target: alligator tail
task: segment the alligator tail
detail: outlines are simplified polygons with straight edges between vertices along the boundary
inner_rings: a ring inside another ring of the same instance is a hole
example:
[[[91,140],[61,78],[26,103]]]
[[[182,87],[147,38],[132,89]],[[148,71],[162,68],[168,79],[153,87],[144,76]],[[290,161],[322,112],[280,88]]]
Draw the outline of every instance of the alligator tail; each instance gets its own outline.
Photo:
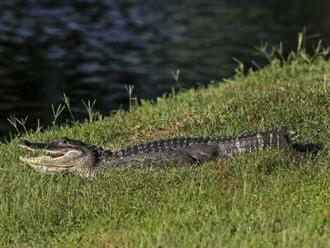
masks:
[[[291,141],[288,130],[284,128],[279,128],[268,131],[259,132],[251,133],[244,133],[226,140],[223,140],[218,143],[219,147],[219,156],[231,156],[236,154],[240,154],[252,151],[259,150],[264,150],[270,148],[274,148],[289,151],[291,147]]]

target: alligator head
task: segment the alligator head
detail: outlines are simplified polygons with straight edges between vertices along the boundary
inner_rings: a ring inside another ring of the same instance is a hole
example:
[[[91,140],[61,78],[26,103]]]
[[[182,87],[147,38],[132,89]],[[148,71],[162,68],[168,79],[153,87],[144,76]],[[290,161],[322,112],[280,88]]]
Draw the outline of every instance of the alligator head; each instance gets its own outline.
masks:
[[[20,160],[26,163],[33,168],[39,171],[47,173],[68,172],[74,172],[83,175],[88,176],[94,173],[95,167],[97,167],[99,159],[99,149],[94,146],[72,139],[64,138],[59,140],[48,143],[33,143],[26,140],[21,140],[20,147],[30,150],[34,152],[40,152],[45,154],[45,155],[34,157],[20,157]]]

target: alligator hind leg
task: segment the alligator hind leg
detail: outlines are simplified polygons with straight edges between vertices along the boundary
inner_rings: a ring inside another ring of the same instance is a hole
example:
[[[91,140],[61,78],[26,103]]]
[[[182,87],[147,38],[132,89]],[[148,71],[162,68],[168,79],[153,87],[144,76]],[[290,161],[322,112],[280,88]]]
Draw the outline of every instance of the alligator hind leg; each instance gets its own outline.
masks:
[[[189,157],[190,163],[193,164],[197,164],[205,162],[215,158],[218,157],[218,147],[215,145],[201,144],[197,144],[199,145],[194,145],[190,147],[185,151]]]

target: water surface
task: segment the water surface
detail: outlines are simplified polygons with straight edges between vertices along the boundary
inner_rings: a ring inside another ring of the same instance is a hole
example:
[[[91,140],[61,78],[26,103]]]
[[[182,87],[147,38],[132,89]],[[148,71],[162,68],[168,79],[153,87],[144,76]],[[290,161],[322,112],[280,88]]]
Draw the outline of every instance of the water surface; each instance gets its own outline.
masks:
[[[121,107],[126,108],[129,100],[124,85],[134,85],[134,95],[139,98],[152,99],[179,86],[184,88],[197,87],[233,75],[237,63],[232,58],[236,58],[250,66],[252,59],[261,65],[265,62],[257,55],[255,47],[265,42],[276,44],[282,40],[287,51],[295,47],[297,34],[305,28],[308,34],[319,34],[326,44],[330,41],[330,2],[319,0],[311,1],[305,0],[280,2],[276,0],[264,1],[251,0],[247,1],[232,0],[222,1],[174,1],[135,1],[131,0],[111,1],[32,1],[34,0],[0,2],[0,137],[3,137],[13,130],[6,118],[13,115],[21,119],[28,115],[27,126],[34,128],[39,118],[41,125],[48,125],[53,119],[51,105],[60,103],[63,93],[70,97],[74,114],[78,119],[83,117],[81,100],[96,99],[95,109],[106,115]],[[170,72],[180,69],[179,82],[175,82]],[[66,111],[60,121],[69,116]]]

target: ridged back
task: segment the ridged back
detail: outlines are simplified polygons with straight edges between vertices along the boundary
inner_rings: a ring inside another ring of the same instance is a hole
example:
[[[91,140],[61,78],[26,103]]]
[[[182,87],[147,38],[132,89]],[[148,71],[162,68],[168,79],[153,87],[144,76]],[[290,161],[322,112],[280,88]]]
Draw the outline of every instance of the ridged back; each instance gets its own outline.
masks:
[[[279,128],[269,131],[248,133],[244,133],[236,136],[224,137],[196,137],[164,139],[158,140],[151,142],[130,147],[129,148],[112,153],[112,156],[117,157],[125,157],[143,153],[156,153],[176,149],[183,149],[190,146],[203,144],[219,146],[219,151],[226,153],[229,155],[254,150],[262,150],[271,147],[282,149],[287,149],[291,143],[287,129]]]

